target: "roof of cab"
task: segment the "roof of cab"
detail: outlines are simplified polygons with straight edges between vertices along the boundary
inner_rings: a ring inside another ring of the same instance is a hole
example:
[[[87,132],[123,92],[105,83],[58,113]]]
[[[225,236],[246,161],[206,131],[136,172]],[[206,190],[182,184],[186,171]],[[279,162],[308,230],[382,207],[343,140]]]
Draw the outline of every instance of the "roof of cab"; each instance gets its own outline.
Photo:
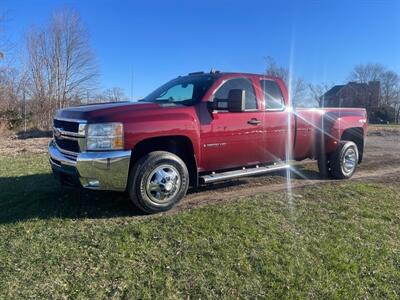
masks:
[[[259,78],[259,77],[271,79],[276,80],[276,79],[281,80],[283,80],[281,78],[277,77],[271,76],[264,74],[249,73],[243,72],[221,72],[217,70],[212,70],[208,73],[201,71],[196,72],[192,72],[185,76],[180,76],[178,77],[195,76],[199,76],[210,75],[218,78],[222,76],[248,76],[255,77]]]

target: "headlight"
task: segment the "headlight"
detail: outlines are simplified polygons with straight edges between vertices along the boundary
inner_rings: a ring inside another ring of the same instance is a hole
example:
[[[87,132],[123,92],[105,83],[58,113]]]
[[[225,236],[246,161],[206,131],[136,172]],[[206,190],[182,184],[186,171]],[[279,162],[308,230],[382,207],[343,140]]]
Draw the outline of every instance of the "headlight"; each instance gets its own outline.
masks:
[[[124,148],[123,131],[123,123],[104,123],[102,124],[88,124],[87,128],[86,149],[89,150],[118,150]]]

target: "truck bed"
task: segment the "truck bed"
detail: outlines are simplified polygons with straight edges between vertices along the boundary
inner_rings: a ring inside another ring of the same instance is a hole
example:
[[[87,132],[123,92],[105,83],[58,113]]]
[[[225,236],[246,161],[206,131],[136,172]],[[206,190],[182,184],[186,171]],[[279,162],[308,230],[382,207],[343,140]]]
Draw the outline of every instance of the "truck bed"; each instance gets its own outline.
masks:
[[[326,153],[333,152],[336,147],[338,141],[340,141],[344,131],[348,128],[358,128],[364,136],[366,133],[367,113],[365,109],[359,108],[303,108],[294,110],[294,126],[293,141],[294,145],[293,150],[293,157],[297,160],[301,160],[307,158],[313,158],[317,157],[319,152],[323,151]]]

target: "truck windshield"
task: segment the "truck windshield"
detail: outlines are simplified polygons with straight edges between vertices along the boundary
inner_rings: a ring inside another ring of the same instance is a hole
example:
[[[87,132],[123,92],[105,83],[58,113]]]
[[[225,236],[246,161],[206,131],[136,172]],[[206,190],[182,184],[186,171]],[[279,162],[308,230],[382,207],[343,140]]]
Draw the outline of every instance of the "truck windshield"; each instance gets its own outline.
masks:
[[[191,105],[201,100],[205,93],[211,86],[215,80],[214,76],[210,75],[202,75],[200,76],[193,76],[179,77],[165,84],[156,90],[140,101],[151,102],[169,103],[173,103],[187,105]]]

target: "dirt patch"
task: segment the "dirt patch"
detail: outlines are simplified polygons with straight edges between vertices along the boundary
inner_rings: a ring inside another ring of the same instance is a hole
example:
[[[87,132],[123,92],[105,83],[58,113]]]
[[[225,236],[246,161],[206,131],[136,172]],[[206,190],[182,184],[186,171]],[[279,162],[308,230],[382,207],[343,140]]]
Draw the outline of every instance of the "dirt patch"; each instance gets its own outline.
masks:
[[[286,172],[277,172],[268,175],[262,176],[244,178],[201,187],[197,191],[192,191],[169,213],[176,213],[177,211],[189,209],[194,207],[231,201],[235,201],[242,198],[254,196],[269,192],[288,191],[288,178]],[[400,135],[392,135],[388,136],[370,136],[367,138],[363,162],[362,163],[351,180],[367,182],[391,183],[400,181]],[[339,180],[334,180],[322,179],[318,171],[316,162],[308,160],[298,164],[294,167],[294,171],[290,173],[290,188],[293,190],[311,185],[330,184],[338,184],[344,181]]]
[[[47,146],[51,138],[46,137],[34,138],[20,139],[15,136],[6,135],[2,135],[0,138],[0,155],[11,156],[15,156],[24,153],[38,154],[41,153],[47,153]]]

